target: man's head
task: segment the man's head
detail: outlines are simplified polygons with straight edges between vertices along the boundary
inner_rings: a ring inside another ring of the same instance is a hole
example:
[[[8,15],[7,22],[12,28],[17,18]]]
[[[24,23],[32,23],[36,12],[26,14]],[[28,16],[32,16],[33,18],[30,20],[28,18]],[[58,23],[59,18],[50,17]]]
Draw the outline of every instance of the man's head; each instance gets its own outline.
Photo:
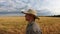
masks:
[[[36,21],[34,20],[39,18],[35,15],[37,14],[34,10],[30,9],[26,12],[21,12],[25,14],[25,16],[26,20],[31,22],[32,21]]]
[[[26,20],[30,22],[33,21],[35,21],[35,16],[32,14],[26,14],[25,17]]]

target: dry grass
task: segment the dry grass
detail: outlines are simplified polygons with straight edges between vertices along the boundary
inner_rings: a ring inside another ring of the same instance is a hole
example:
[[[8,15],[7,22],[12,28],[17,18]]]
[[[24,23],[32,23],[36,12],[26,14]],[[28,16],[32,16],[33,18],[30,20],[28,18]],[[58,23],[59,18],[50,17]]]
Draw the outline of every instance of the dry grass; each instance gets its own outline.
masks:
[[[24,17],[0,17],[0,34],[25,34],[25,30],[27,23],[28,22],[26,22]],[[36,21],[40,27],[43,33],[44,34],[60,34],[60,18],[56,17],[40,17],[40,20],[36,20]]]

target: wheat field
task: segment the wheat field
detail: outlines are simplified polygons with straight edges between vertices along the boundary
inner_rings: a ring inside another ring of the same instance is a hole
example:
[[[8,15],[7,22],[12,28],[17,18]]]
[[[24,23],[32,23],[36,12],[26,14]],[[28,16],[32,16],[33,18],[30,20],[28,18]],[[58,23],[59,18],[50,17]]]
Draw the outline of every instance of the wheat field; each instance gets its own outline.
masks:
[[[25,31],[25,29],[27,25],[27,22],[24,17],[18,17],[20,16],[16,17],[17,16],[13,17],[0,17],[0,34],[25,34],[26,29]],[[40,20],[35,19],[37,20],[36,21],[40,27],[40,28],[42,32],[42,34],[60,34],[60,17],[40,17]]]

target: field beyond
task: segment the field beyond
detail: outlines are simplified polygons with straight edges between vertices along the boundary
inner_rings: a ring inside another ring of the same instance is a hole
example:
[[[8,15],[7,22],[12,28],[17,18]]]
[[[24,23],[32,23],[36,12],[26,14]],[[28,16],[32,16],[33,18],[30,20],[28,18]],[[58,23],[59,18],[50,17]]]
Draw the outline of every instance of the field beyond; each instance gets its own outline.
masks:
[[[25,29],[27,24],[27,20],[26,22],[24,17],[0,17],[0,34],[25,34]],[[40,20],[35,19],[37,20],[36,21],[40,27],[41,31],[42,29],[42,34],[60,34],[60,17],[40,17]]]

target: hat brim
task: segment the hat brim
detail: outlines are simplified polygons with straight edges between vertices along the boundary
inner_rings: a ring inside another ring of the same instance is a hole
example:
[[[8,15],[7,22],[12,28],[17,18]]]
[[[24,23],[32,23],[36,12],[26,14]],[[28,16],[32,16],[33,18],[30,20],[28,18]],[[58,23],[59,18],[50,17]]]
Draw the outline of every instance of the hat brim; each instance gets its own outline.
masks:
[[[35,19],[41,19],[39,17],[33,14],[26,12],[20,12],[24,14],[29,14],[34,15]]]

